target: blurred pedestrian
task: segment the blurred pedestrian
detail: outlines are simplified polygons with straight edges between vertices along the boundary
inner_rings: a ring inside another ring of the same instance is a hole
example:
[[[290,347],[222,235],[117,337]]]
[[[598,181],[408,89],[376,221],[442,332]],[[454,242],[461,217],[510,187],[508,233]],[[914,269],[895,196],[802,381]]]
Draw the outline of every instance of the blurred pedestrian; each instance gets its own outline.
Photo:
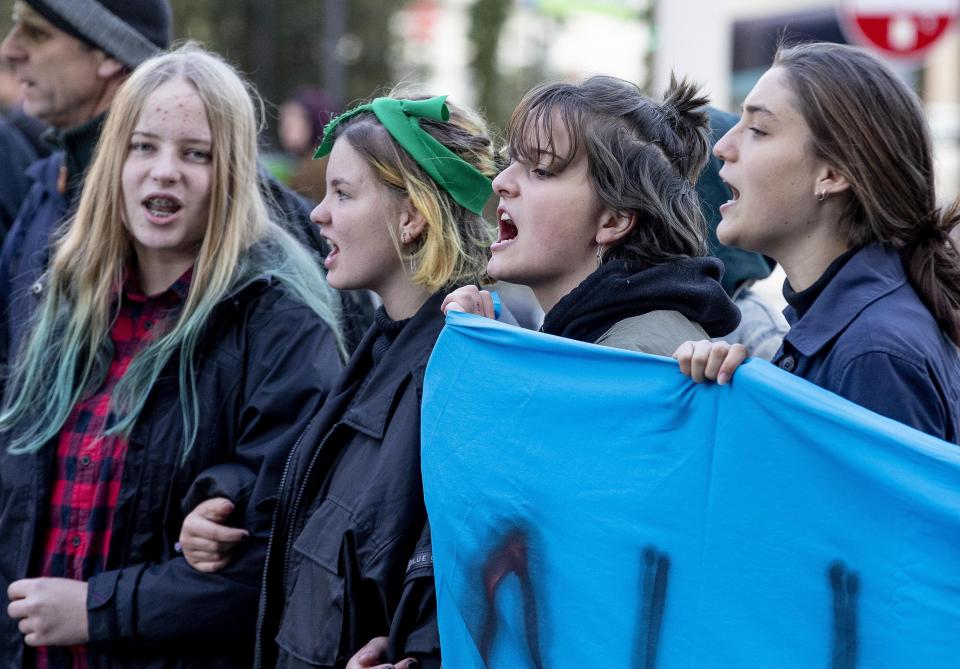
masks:
[[[335,114],[336,110],[332,100],[319,88],[303,87],[281,105],[279,113],[278,134],[280,145],[288,161],[283,181],[293,189],[313,202],[319,202],[325,195],[325,173],[326,161],[313,160],[313,151],[321,139],[324,127]]]
[[[147,61],[118,89],[72,223],[54,249],[47,290],[36,320],[16,362],[0,422],[0,531],[7,539],[0,549],[0,589],[10,600],[0,616],[0,656],[4,667],[249,667],[263,559],[269,535],[271,504],[288,452],[326,396],[341,368],[336,298],[307,249],[272,221],[257,185],[257,123],[249,91],[235,71],[216,56],[190,45]],[[218,575],[196,572],[177,554],[176,541],[185,511],[221,488],[237,493],[221,509],[221,517],[244,528],[244,539],[230,566]]]
[[[773,67],[764,74],[745,100],[743,118],[716,144],[715,154],[725,162],[720,174],[734,195],[722,208],[719,241],[769,255],[783,266],[787,279],[784,288],[790,329],[774,361],[778,366],[872,410],[940,438],[960,445],[960,255],[948,234],[960,221],[960,199],[943,211],[936,205],[931,137],[919,99],[887,65],[863,50],[844,45],[816,43],[779,48]],[[682,369],[694,378],[727,381],[748,352],[741,346],[701,341],[687,343],[676,352]]]

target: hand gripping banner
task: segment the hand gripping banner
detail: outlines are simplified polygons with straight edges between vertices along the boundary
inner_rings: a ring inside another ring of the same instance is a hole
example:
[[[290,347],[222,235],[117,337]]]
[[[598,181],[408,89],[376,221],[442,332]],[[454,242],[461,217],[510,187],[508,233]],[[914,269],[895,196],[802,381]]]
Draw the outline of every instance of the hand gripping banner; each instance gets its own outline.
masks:
[[[756,667],[848,669],[956,667],[960,657],[960,453],[956,447],[872,413],[759,360],[740,367],[730,386],[696,385],[681,375],[673,360],[578,343],[459,313],[450,315],[428,366],[423,406],[423,479],[432,533],[444,665],[459,669],[585,667],[658,669]]]

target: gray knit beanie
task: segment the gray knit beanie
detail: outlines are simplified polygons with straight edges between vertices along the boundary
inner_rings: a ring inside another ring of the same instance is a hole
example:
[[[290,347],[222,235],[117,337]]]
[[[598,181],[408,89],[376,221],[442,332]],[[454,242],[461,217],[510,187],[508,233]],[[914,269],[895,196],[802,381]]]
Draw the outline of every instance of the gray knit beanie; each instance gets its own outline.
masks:
[[[170,43],[172,16],[169,0],[23,0],[28,5],[58,28],[100,49],[132,69],[148,58],[167,48]]]

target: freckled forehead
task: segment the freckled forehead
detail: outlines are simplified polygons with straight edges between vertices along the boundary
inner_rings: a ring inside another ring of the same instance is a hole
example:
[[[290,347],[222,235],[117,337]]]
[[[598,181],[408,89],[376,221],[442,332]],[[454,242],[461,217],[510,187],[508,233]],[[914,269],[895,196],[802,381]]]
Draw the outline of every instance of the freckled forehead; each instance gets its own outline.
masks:
[[[153,133],[164,137],[168,136],[210,140],[211,133],[205,107],[200,97],[191,84],[181,79],[176,79],[165,82],[148,96],[134,131]]]

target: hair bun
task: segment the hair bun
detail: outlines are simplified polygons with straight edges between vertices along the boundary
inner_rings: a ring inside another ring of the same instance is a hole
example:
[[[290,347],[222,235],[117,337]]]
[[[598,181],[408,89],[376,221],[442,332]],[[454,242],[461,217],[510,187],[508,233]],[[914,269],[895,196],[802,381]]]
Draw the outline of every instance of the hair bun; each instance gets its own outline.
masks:
[[[679,79],[671,72],[670,82],[665,92],[663,101],[658,107],[667,124],[679,140],[678,146],[669,152],[671,160],[681,174],[694,183],[709,157],[709,116],[707,111],[708,97],[702,93],[696,83],[685,78]]]

